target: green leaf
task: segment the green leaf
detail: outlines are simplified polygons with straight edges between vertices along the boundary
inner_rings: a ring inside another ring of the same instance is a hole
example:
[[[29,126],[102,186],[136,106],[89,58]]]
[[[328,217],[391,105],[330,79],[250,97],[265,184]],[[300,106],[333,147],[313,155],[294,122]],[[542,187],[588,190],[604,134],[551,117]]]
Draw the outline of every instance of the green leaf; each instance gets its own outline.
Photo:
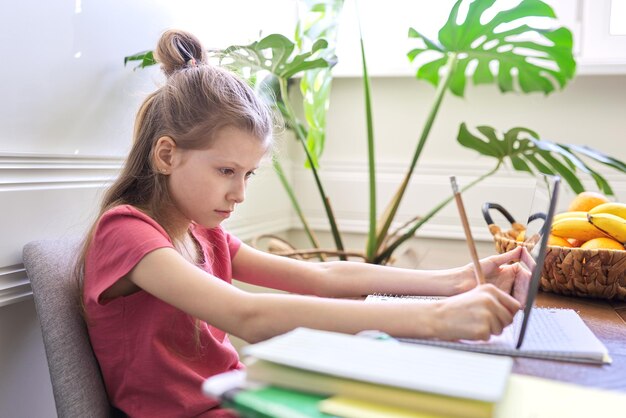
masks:
[[[438,33],[438,42],[429,39],[413,28],[409,29],[409,37],[421,40],[425,45],[414,49],[408,53],[409,60],[413,61],[426,51],[435,52],[434,57],[422,64],[416,73],[416,77],[434,84],[438,82],[440,71],[445,64],[447,55],[454,54],[458,56],[458,63],[452,76],[449,88],[452,93],[458,96],[463,96],[468,78],[476,84],[496,83],[502,92],[519,91],[526,93],[535,92],[551,93],[558,88],[562,89],[575,74],[576,63],[573,57],[573,40],[571,31],[563,27],[552,29],[542,29],[524,24],[524,18],[535,17],[554,19],[555,15],[551,7],[540,0],[522,0],[516,7],[498,12],[489,22],[480,23],[484,12],[493,6],[495,0],[475,0],[469,4],[467,15],[462,23],[457,23],[459,10],[462,0],[458,0],[452,8],[448,20]],[[469,62],[476,62],[476,67],[472,74],[466,74]],[[426,65],[428,70],[419,71]]]
[[[589,173],[589,170],[582,160],[572,153],[565,147],[559,144],[554,143],[549,141],[533,138],[532,141],[538,149],[556,153],[562,155],[563,157],[571,162],[573,166],[581,170],[586,173]]]
[[[623,162],[607,155],[597,150],[591,148],[585,145],[582,146],[578,145],[567,145],[570,149],[593,159],[603,164],[621,171],[626,173],[626,164]]]
[[[594,170],[590,169],[591,174],[601,192],[605,194],[610,196],[614,195],[614,193],[611,187],[606,179]]]
[[[343,6],[343,0],[305,0],[304,3],[309,10],[301,10],[299,23],[295,36],[298,49],[305,50],[311,44],[310,51],[320,58],[326,58],[330,61],[335,59],[335,47],[337,35],[337,22]],[[303,100],[303,111],[308,127],[306,145],[313,158],[313,162],[317,164],[324,150],[326,135],[326,117],[328,112],[332,82],[332,71],[329,67],[306,70],[302,73],[300,84],[300,90]],[[307,159],[304,165],[309,168],[310,164]]]
[[[297,74],[311,69],[332,67],[336,62],[336,56],[322,57],[322,53],[328,46],[328,42],[323,39],[317,40],[310,51],[294,55],[295,44],[283,35],[279,34],[271,34],[260,40],[247,45],[232,45],[221,52],[221,62],[238,68],[249,67],[252,72],[267,71],[279,78],[287,80]]]
[[[556,173],[550,167],[545,164],[534,154],[527,154],[523,156],[526,160],[537,168],[539,172],[540,172],[544,174],[553,175]]]
[[[504,141],[498,140],[495,129],[491,127],[487,126],[480,126],[476,129],[481,133],[487,138],[489,146],[494,150],[499,158],[505,157],[507,151],[506,146]]]
[[[124,57],[124,65],[132,61],[140,61],[139,65],[138,65],[133,69],[143,68],[154,65],[157,63],[153,55],[153,51],[149,50],[150,51],[145,51],[128,56]]]
[[[543,158],[547,164],[564,179],[575,193],[579,193],[585,190],[585,189],[580,180],[576,176],[575,172],[570,169],[559,161],[547,151],[539,151],[539,153]]]
[[[470,133],[465,123],[462,123],[459,129],[459,132],[457,136],[457,141],[463,146],[468,148],[473,149],[481,154],[493,157],[498,158],[498,152],[489,145],[488,141],[484,141],[478,137]]]
[[[439,82],[439,69],[441,65],[445,65],[448,60],[444,57],[437,60],[428,63],[420,67],[417,72],[416,77],[419,79],[423,79],[429,82],[435,86],[437,86]]]
[[[517,156],[511,154],[510,158],[513,168],[518,171],[525,171],[531,174],[534,174],[533,170],[530,167],[524,160]]]
[[[513,128],[503,134],[501,139],[494,128],[487,126],[480,126],[476,128],[485,139],[470,133],[466,125],[462,123],[459,128],[457,139],[460,144],[468,148],[473,149],[483,155],[495,158],[500,162],[508,158],[515,170],[535,175],[535,171],[546,174],[559,174],[576,194],[585,190],[584,186],[576,172],[578,170],[592,177],[601,191],[609,195],[613,195],[613,189],[605,178],[576,155],[574,151],[578,151],[586,157],[624,172],[626,165],[620,161],[601,152],[586,146],[560,144],[539,138],[537,133],[527,128],[519,127]]]

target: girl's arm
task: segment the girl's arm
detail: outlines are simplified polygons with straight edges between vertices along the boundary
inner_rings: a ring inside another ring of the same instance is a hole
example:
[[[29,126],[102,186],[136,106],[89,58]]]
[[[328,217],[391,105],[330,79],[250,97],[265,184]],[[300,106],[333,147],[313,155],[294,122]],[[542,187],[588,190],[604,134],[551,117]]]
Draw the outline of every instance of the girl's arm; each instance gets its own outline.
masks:
[[[359,262],[338,261],[321,263],[295,260],[266,253],[242,244],[233,261],[233,276],[238,280],[253,284],[296,293],[330,297],[357,297],[375,293],[450,296],[465,292],[477,286],[472,264],[458,268],[442,270],[417,270],[376,265]],[[520,251],[517,249],[511,252],[486,258],[481,261],[482,268],[489,282],[493,282],[504,291],[510,294],[515,278],[509,267],[500,267],[511,261],[520,259]]]
[[[250,342],[263,340],[301,326],[338,332],[355,333],[363,330],[374,329],[396,336],[450,339],[486,339],[492,334],[499,334],[510,322],[519,305],[514,299],[490,285],[483,286],[459,296],[430,304],[365,303],[361,301],[341,300],[295,295],[277,294],[257,294],[244,292],[190,264],[172,248],[160,248],[146,255],[127,276],[129,280],[156,297],[186,312],[223,330]],[[308,274],[305,267],[294,271]],[[266,274],[268,267],[259,266]],[[408,281],[404,277],[400,277],[401,282]]]

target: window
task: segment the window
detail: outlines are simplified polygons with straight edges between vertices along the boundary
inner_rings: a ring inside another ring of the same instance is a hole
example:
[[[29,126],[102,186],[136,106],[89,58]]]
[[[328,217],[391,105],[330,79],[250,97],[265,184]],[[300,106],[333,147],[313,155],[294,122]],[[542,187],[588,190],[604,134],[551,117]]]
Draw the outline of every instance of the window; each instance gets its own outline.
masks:
[[[626,0],[611,0],[610,23],[610,28],[609,33],[613,36],[626,35]]]

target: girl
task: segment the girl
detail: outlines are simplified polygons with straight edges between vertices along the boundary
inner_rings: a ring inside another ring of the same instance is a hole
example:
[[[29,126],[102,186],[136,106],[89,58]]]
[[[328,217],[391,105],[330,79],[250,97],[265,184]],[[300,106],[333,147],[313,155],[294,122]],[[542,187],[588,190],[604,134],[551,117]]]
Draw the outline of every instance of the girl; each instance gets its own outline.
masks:
[[[272,118],[269,110],[244,82],[222,69],[206,64],[204,49],[195,37],[179,30],[163,33],[155,52],[168,81],[146,99],[137,114],[133,146],[119,178],[105,194],[100,215],[86,240],[79,266],[83,273],[83,299],[91,342],[112,404],[130,416],[225,416],[217,401],[203,397],[199,388],[205,377],[243,367],[226,334],[233,334],[249,342],[261,341],[300,326],[349,333],[375,328],[394,336],[451,339],[488,339],[491,334],[500,334],[521,305],[510,293],[524,291],[524,274],[518,263],[519,250],[480,261],[489,284],[476,287],[472,265],[441,271],[418,271],[350,262],[305,262],[271,255],[251,248],[219,226],[245,198],[246,183],[272,146]],[[375,292],[456,296],[431,304],[404,304],[367,303],[344,299]],[[231,285],[231,279],[299,294],[249,294]]]

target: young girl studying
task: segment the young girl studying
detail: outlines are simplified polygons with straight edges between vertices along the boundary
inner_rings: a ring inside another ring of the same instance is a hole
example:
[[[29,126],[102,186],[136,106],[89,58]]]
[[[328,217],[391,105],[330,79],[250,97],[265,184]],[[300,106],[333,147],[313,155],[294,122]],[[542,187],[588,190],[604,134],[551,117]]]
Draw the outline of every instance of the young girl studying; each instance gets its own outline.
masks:
[[[464,339],[487,339],[510,324],[524,297],[528,277],[519,263],[520,249],[479,261],[487,284],[477,285],[472,264],[446,270],[420,271],[345,261],[315,263],[280,257],[253,249],[219,226],[244,199],[248,181],[272,147],[273,118],[270,110],[246,83],[229,72],[207,63],[202,44],[190,33],[172,30],[162,34],[154,54],[167,78],[163,85],[145,99],[137,114],[132,147],[119,177],[104,195],[98,219],[87,236],[77,267],[81,270],[84,308],[90,337],[112,405],[130,416],[228,416],[229,412],[219,408],[219,401],[206,398],[200,390],[204,378],[226,371],[243,368],[227,334],[255,343],[300,327],[355,334],[364,330],[379,330],[393,336],[449,340]],[[365,303],[347,299],[375,293],[454,296],[428,304]],[[232,279],[289,293],[247,293],[232,285]]]

